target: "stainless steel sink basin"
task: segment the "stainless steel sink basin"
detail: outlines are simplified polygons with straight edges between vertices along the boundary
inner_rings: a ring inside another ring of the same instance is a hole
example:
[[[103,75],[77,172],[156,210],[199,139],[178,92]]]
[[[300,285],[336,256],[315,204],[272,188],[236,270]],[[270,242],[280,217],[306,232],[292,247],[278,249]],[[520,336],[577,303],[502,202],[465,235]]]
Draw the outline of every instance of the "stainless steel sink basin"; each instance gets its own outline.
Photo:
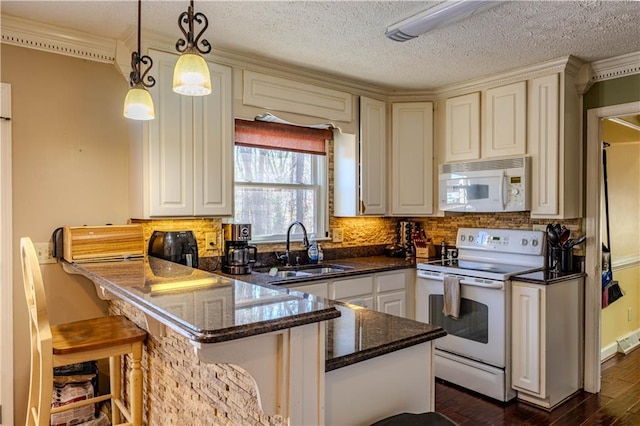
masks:
[[[308,277],[326,274],[339,273],[352,269],[352,267],[337,265],[321,264],[323,265],[307,265],[284,267],[258,268],[254,269],[254,272],[271,276],[271,277],[283,279]]]
[[[311,274],[324,274],[331,273],[344,272],[346,269],[343,267],[336,267],[330,266],[332,267],[324,267],[307,269],[303,269],[297,272],[301,272]]]

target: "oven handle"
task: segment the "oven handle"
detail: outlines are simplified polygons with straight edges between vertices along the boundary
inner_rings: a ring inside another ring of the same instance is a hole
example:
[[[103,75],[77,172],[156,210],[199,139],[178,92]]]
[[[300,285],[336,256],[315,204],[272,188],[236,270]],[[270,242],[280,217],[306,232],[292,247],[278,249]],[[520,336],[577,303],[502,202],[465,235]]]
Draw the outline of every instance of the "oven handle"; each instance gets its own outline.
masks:
[[[484,280],[480,282],[473,280],[469,280],[462,278],[460,282],[461,285],[466,285],[485,288],[494,289],[504,289],[504,283],[490,280]],[[422,278],[431,280],[444,282],[444,276],[439,274],[437,276],[436,274],[432,275],[427,272],[419,271],[417,273],[417,278]]]

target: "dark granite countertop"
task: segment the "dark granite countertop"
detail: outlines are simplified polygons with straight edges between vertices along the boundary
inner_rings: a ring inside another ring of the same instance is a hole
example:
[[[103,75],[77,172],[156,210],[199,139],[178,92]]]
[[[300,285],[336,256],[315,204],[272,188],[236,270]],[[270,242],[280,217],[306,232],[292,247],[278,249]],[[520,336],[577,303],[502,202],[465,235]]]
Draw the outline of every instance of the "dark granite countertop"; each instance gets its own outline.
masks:
[[[447,334],[443,328],[405,318],[337,302],[336,307],[341,313],[340,317],[327,322],[327,333],[326,346],[327,350],[325,371],[331,371],[405,348],[442,337]]]
[[[578,278],[586,277],[586,273],[582,272],[557,272],[545,269],[517,275],[511,277],[511,280],[526,282],[543,285],[550,285]]]
[[[326,372],[445,336],[447,332],[440,327],[355,306],[332,301],[276,286],[283,281],[289,283],[303,280],[275,280],[265,274],[238,275],[216,274],[151,257],[143,259],[108,262],[80,263],[65,263],[65,269],[69,272],[83,275],[116,296],[149,314],[191,340],[206,343],[227,341],[320,321],[327,320],[326,351]],[[330,275],[334,278],[414,267],[414,261],[380,256],[331,261],[331,263],[352,268],[343,273],[322,275],[325,279]],[[197,308],[212,302],[221,307],[220,315],[202,315]]]
[[[247,282],[257,284],[263,284],[280,285],[321,280],[345,278],[365,274],[411,268],[415,268],[415,258],[409,259],[389,257],[387,256],[370,256],[364,257],[337,259],[323,262],[319,265],[330,266],[342,266],[345,270],[341,272],[328,273],[310,276],[282,278],[269,276],[268,273],[261,273],[254,270],[251,274],[239,275],[232,275],[216,270],[215,273],[229,278],[233,278]],[[281,269],[288,269],[283,266],[275,266]],[[268,269],[268,267],[258,268],[259,269]],[[310,266],[308,265],[302,265],[299,267]]]
[[[339,316],[340,312],[325,299],[297,292],[289,292],[279,288],[257,285],[225,277],[152,257],[141,259],[106,262],[80,263],[64,263],[67,272],[83,275],[119,298],[135,306],[189,339],[200,343],[212,343],[232,340],[331,319]]]

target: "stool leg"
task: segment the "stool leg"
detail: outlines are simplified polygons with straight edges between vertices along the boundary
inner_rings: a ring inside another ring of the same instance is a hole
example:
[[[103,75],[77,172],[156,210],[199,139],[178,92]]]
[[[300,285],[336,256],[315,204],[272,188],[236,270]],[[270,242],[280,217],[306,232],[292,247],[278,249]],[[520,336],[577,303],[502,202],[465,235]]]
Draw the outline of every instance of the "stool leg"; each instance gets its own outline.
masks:
[[[118,354],[118,356],[113,356],[109,358],[110,378],[110,390],[111,396],[112,424],[120,424],[120,411],[117,405],[114,400],[117,399],[121,399],[121,358]]]
[[[141,366],[142,352],[142,343],[139,342],[133,345],[131,379],[130,377],[131,388],[130,397],[131,395],[130,405],[132,421],[133,426],[142,426],[142,412],[143,408],[142,403],[143,386]]]

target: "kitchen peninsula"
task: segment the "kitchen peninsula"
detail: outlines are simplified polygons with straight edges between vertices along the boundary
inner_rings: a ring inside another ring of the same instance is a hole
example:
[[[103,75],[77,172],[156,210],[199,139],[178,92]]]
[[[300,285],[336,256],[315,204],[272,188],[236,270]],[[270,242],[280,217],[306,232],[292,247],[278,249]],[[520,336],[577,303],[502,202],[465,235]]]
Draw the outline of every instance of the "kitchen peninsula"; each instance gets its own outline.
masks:
[[[186,423],[195,424],[205,418],[221,418],[220,423],[266,424],[286,424],[287,417],[292,425],[333,423],[350,424],[378,419],[396,413],[382,410],[433,410],[432,340],[446,334],[442,328],[347,305],[339,304],[307,294],[267,285],[252,284],[150,257],[139,259],[110,262],[62,263],[68,273],[83,275],[94,283],[101,298],[110,300],[111,313],[123,313],[150,332],[145,351],[145,410],[148,424]],[[390,398],[385,384],[394,373],[397,384],[415,383],[407,388],[415,394],[405,403],[405,396]],[[359,393],[369,395],[370,404],[347,407],[346,402]],[[376,405],[378,400],[396,400],[395,404]]]

